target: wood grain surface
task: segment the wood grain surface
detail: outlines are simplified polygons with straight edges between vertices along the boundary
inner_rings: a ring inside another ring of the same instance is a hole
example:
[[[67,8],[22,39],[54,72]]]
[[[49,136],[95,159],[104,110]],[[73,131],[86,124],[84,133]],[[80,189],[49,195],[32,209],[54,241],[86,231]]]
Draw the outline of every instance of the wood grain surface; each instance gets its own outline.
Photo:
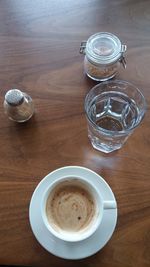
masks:
[[[0,265],[19,265],[43,267],[51,266],[56,267],[73,267],[77,266],[82,267],[143,267],[150,266],[150,118],[150,30],[150,1],[146,0],[81,0],[0,0],[0,7]],[[54,256],[41,247],[34,237],[29,224],[28,212],[30,199],[35,188],[44,176],[55,169],[66,165],[78,165],[87,167],[97,172],[108,182],[115,194],[118,204],[118,221],[116,229],[110,241],[103,249],[93,256],[83,260],[75,261],[64,260]],[[79,54],[79,47],[82,40],[86,40],[89,36],[100,31],[107,31],[115,34],[128,46],[127,57],[127,70],[121,69],[117,78],[127,80],[133,83],[141,89],[147,101],[147,110],[146,115],[141,125],[128,140],[122,149],[108,155],[95,151],[91,146],[87,136],[86,122],[83,108],[84,98],[87,93],[96,83],[87,78],[83,72],[83,56]],[[35,115],[27,124],[17,124],[9,121],[3,111],[3,102],[6,91],[11,88],[18,88],[28,93],[33,98],[36,109]]]

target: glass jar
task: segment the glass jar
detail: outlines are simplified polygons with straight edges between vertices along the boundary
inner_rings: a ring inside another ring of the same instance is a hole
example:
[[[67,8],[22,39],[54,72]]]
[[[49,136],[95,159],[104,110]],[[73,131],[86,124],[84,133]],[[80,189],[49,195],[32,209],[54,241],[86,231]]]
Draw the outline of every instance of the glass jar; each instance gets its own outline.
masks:
[[[18,122],[24,122],[30,119],[32,116],[34,112],[34,105],[31,97],[25,93],[17,89],[11,89],[6,93],[4,101],[4,108],[5,112],[11,120]]]
[[[80,48],[80,53],[85,54],[84,63],[84,69],[87,76],[94,80],[99,81],[105,81],[110,79],[114,77],[117,73],[121,63],[122,63],[123,67],[126,68],[126,64],[124,56],[124,54],[127,48],[126,45],[122,45],[121,42],[118,37],[110,33],[105,32],[101,32],[93,35],[86,41],[88,42],[82,42]]]

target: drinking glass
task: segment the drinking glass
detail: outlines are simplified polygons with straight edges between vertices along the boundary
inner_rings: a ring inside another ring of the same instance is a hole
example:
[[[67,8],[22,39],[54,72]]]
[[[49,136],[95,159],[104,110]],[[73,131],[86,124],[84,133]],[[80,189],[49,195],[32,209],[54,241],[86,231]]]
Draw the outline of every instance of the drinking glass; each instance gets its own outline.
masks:
[[[87,95],[85,99],[85,109],[88,127],[88,135],[90,140],[93,147],[98,150],[103,152],[108,153],[121,148],[130,135],[132,134],[134,130],[141,122],[144,116],[146,109],[146,105],[144,97],[138,88],[132,84],[126,81],[116,80],[101,83],[92,88]]]

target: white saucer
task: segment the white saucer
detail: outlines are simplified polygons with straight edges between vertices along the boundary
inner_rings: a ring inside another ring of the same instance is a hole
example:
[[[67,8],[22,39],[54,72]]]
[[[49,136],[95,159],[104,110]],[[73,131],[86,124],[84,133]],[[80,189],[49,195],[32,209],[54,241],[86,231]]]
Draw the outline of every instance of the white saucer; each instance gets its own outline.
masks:
[[[32,196],[29,209],[29,214],[30,224],[33,232],[36,238],[41,245],[48,251],[56,256],[66,259],[80,259],[85,258],[94,254],[100,250],[108,241],[111,237],[114,231],[116,225],[117,219],[117,209],[108,209],[104,210],[104,215],[101,223],[99,227],[93,235],[87,239],[79,242],[70,242],[62,241],[57,238],[51,234],[45,226],[42,219],[40,210],[41,198],[42,195],[45,191],[48,185],[54,182],[60,177],[65,177],[66,175],[75,176],[84,175],[85,178],[96,186],[97,190],[99,190],[104,200],[111,200],[116,201],[113,193],[111,189],[104,179],[100,176],[94,172],[88,169],[83,167],[72,166],[61,168],[47,175],[39,184],[36,188]]]

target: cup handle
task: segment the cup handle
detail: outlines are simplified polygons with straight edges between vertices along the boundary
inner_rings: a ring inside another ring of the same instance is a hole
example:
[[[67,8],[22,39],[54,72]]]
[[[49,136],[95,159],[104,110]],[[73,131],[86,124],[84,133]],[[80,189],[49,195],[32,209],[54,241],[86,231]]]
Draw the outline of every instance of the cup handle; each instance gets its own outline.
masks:
[[[117,203],[114,201],[105,201],[103,202],[104,208],[105,209],[116,209],[117,207]]]

